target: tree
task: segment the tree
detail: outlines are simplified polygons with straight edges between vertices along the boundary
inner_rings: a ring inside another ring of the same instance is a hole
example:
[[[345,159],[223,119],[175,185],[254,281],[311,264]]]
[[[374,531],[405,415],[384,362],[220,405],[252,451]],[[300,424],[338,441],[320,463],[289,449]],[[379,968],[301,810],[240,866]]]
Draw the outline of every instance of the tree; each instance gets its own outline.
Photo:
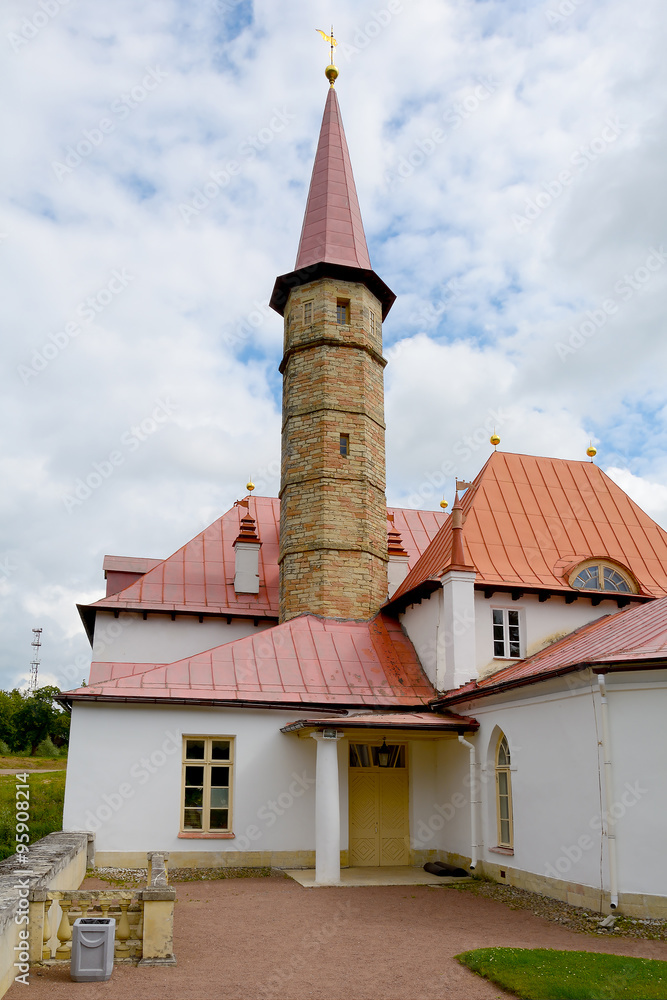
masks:
[[[40,742],[50,735],[59,736],[59,742],[66,742],[69,725],[59,718],[64,714],[54,702],[54,698],[61,692],[55,686],[45,686],[22,696],[22,703],[17,709],[13,717],[15,732],[13,742],[16,749],[30,748],[32,754]]]

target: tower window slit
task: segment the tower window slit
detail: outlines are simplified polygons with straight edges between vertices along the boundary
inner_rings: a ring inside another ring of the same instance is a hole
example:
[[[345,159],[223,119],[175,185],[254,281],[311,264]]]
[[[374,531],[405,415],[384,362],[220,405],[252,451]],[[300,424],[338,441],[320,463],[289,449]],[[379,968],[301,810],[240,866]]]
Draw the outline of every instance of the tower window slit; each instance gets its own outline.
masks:
[[[350,300],[337,299],[337,325],[349,325],[350,321]]]
[[[312,308],[313,304],[312,300],[310,300],[303,303],[303,322],[305,326],[312,325]]]
[[[341,456],[345,457],[349,457],[349,450],[350,444],[349,435],[340,433],[340,452]]]

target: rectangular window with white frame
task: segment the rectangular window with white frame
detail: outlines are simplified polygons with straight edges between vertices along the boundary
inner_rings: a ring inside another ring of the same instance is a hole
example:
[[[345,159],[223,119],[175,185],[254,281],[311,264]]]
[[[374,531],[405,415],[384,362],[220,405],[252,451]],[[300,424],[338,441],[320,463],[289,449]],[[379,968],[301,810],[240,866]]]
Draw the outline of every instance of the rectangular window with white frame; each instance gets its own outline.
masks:
[[[232,829],[232,803],[234,738],[213,736],[184,736],[183,741],[183,758],[181,831],[204,834],[229,833]]]
[[[520,611],[512,609],[492,609],[493,647],[493,658],[507,658],[517,659],[522,657],[522,639],[521,632]]]

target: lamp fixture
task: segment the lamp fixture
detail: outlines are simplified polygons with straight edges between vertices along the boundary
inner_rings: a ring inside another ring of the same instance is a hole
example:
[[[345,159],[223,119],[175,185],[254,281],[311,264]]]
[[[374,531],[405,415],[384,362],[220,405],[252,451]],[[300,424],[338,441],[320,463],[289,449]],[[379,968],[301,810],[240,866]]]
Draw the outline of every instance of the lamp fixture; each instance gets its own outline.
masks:
[[[378,755],[378,765],[381,767],[389,767],[390,753],[391,753],[390,749],[387,745],[385,736],[383,740],[382,746],[378,750],[377,757]]]

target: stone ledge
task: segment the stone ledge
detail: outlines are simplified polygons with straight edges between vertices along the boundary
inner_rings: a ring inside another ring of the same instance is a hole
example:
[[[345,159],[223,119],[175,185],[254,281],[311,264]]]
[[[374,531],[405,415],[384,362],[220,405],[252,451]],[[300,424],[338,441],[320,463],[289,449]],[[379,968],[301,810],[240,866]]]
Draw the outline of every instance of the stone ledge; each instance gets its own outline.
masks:
[[[28,860],[25,864],[18,861],[18,855],[14,854],[0,862],[0,932],[14,917],[19,903],[18,890],[19,882],[31,891],[48,887],[55,877],[73,861],[79,853],[88,854],[88,832],[82,831],[61,832],[53,833],[29,846]]]

